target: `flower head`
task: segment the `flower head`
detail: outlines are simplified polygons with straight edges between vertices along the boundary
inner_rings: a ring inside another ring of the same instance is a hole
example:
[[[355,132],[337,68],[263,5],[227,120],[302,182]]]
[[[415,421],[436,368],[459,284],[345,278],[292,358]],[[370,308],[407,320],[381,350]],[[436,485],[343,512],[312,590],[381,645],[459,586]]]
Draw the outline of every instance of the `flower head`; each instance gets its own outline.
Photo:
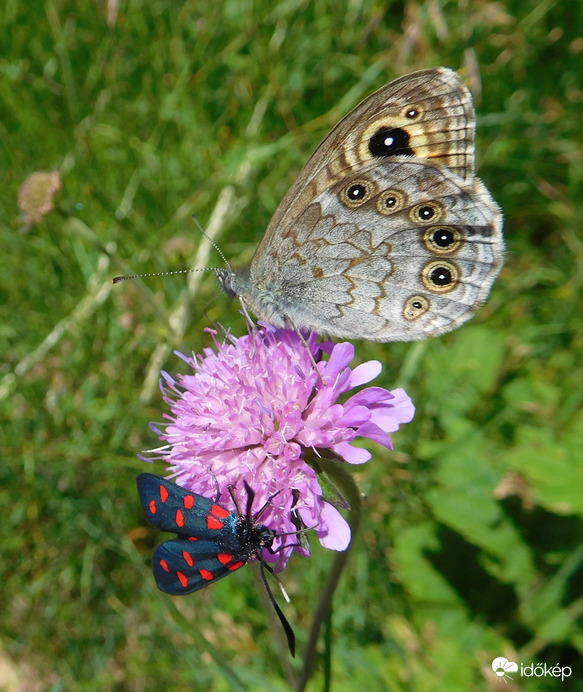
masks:
[[[392,392],[376,386],[362,389],[341,403],[339,397],[352,389],[370,381],[381,372],[381,364],[373,360],[351,369],[349,365],[354,356],[354,346],[349,343],[317,343],[313,333],[305,344],[295,332],[263,326],[252,334],[215,344],[215,349],[207,348],[202,355],[189,357],[177,353],[193,369],[193,374],[173,377],[163,372],[162,392],[171,409],[163,430],[152,426],[166,445],[151,452],[165,460],[180,486],[207,497],[218,497],[220,503],[234,510],[228,487],[233,486],[241,510],[246,507],[244,480],[255,492],[253,514],[261,511],[260,522],[279,532],[272,547],[276,554],[264,551],[263,559],[276,563],[277,571],[283,569],[294,549],[303,554],[309,553],[304,544],[298,545],[296,534],[299,525],[315,529],[323,546],[344,551],[350,542],[350,528],[338,510],[323,497],[316,471],[305,461],[306,451],[325,456],[327,450],[348,463],[361,464],[371,457],[370,452],[352,445],[356,437],[366,437],[392,449],[389,433],[413,418],[413,403],[401,388]]]

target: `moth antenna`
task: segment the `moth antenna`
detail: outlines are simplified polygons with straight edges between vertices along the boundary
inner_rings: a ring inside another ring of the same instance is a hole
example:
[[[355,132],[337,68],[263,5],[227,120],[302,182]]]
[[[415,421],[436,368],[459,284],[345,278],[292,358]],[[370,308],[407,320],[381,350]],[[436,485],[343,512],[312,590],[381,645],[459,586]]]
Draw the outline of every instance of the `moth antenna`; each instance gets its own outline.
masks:
[[[270,496],[265,503],[261,508],[256,514],[255,516],[255,520],[257,521],[271,503],[274,497],[281,493],[283,489],[280,489]]]
[[[220,498],[220,489],[218,481],[211,467],[210,469],[209,467],[209,471],[214,481],[216,489],[216,497],[215,502],[218,503]]]
[[[277,603],[269,586],[265,573],[266,566],[263,560],[260,557],[260,572],[262,580],[275,611],[278,616],[286,634],[291,655],[295,658],[295,635],[289,623]]]
[[[245,480],[244,482],[244,486],[246,490],[247,494],[246,521],[252,522],[252,514],[251,516],[253,502],[255,497],[255,492]]]
[[[233,485],[230,484],[227,489],[236,508],[238,515],[242,515],[237,499],[234,493],[234,489]],[[246,482],[245,485],[247,485]],[[249,490],[251,490],[250,487]]]

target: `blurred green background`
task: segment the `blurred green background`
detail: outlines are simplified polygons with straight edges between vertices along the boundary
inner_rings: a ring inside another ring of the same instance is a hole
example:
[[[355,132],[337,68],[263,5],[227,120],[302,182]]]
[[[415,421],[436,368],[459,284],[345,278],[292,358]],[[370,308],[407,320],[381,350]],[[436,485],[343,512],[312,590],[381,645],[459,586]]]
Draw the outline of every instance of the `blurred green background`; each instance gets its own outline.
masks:
[[[505,211],[508,260],[487,304],[472,322],[452,334],[420,344],[358,344],[358,359],[383,361],[382,386],[404,385],[418,407],[414,421],[393,436],[395,452],[375,447],[373,459],[354,474],[366,498],[364,524],[336,596],[332,625],[332,690],[500,690],[490,664],[499,655],[519,663],[570,666],[574,673],[564,684],[552,677],[507,680],[509,690],[583,689],[583,530],[582,188],[583,6],[578,0],[378,1],[104,0],[4,0],[0,9],[0,218],[2,243],[0,257],[0,536],[0,691],[228,690],[230,683],[195,638],[202,632],[249,690],[288,690],[301,664],[277,646],[253,571],[247,568],[210,589],[175,602],[189,626],[181,627],[154,585],[148,561],[160,536],[143,518],[133,479],[145,466],[135,454],[158,444],[147,423],[160,420],[164,410],[157,384],[159,370],[184,371],[172,350],[197,351],[210,344],[205,313],[241,335],[246,328],[235,304],[220,296],[212,274],[202,273],[111,286],[114,274],[223,265],[217,252],[196,254],[204,244],[191,216],[194,212],[234,263],[247,262],[278,203],[319,140],[358,100],[395,77],[437,64],[458,68],[474,93],[478,115],[477,170]],[[282,578],[293,602],[284,608],[302,648],[332,556],[313,542],[313,559],[294,558]],[[56,209],[37,223],[25,220],[17,205],[19,187],[32,172],[58,170],[63,182]],[[322,689],[324,662],[319,659],[309,690]]]

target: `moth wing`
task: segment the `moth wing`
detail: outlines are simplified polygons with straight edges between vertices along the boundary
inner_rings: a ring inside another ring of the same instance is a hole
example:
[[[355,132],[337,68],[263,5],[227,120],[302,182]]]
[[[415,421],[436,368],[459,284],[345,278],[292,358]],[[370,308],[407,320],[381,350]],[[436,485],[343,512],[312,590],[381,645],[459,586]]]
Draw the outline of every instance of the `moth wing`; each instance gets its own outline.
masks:
[[[143,508],[148,519],[153,525],[163,531],[173,532],[185,537],[210,538],[218,529],[223,528],[217,522],[212,529],[209,525],[209,517],[214,517],[217,509],[221,510],[221,515],[225,518],[231,515],[229,511],[220,507],[207,498],[197,494],[190,492],[171,482],[154,474],[142,473],[137,478],[138,491]]]
[[[171,595],[185,595],[198,590],[226,576],[244,565],[245,561],[239,559],[234,555],[223,553],[216,541],[200,540],[177,539],[162,543],[155,549],[153,557],[153,570],[157,585],[160,590]]]

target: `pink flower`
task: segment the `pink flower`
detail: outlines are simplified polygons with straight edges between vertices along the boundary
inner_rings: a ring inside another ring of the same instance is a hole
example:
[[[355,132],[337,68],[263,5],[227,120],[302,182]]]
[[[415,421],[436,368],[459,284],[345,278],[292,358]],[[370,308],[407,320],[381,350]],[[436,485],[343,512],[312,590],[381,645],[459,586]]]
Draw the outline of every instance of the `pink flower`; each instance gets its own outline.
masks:
[[[243,512],[247,502],[243,480],[255,491],[254,515],[266,505],[259,521],[283,535],[276,537],[272,546],[276,555],[264,551],[263,559],[276,563],[276,571],[283,569],[294,549],[305,555],[310,554],[305,544],[298,546],[297,525],[314,528],[323,547],[343,551],[350,543],[350,527],[338,510],[324,498],[316,471],[303,459],[307,450],[325,458],[327,449],[348,463],[361,464],[371,458],[370,452],[352,445],[356,437],[367,437],[392,450],[389,434],[413,418],[414,406],[403,389],[389,391],[379,387],[364,388],[340,403],[341,395],[374,379],[382,369],[378,361],[370,361],[352,369],[348,367],[354,356],[354,346],[349,343],[317,343],[314,333],[307,340],[309,351],[294,331],[276,329],[264,325],[252,334],[215,344],[215,349],[206,348],[203,355],[189,357],[177,353],[194,370],[192,375],[178,375],[176,380],[163,372],[162,392],[171,409],[171,415],[164,414],[169,421],[162,430],[152,426],[165,445],[151,452],[147,462],[162,456],[179,484],[197,494],[218,499],[218,503],[235,510],[228,489],[231,485]]]

